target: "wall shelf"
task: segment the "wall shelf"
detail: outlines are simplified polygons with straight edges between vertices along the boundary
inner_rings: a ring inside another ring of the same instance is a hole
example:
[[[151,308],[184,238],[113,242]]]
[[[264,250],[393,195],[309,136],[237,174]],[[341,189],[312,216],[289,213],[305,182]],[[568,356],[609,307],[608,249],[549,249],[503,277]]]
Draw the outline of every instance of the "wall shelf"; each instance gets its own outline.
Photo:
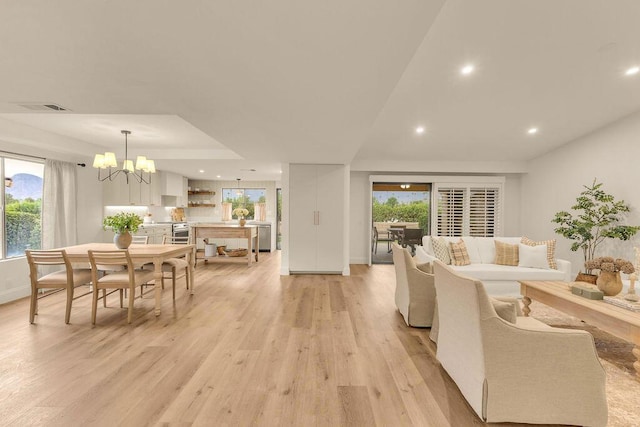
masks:
[[[207,207],[209,208],[217,206],[214,204],[201,204],[189,203],[188,207],[192,208],[193,207]]]
[[[191,195],[215,195],[215,191],[188,191],[188,194]]]

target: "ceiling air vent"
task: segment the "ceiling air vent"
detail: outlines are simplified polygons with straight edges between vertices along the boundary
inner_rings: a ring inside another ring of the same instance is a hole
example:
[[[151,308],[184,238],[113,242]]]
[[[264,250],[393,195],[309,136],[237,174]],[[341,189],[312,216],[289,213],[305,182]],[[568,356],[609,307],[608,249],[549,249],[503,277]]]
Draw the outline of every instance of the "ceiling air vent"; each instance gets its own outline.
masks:
[[[37,111],[54,111],[58,112],[67,111],[71,111],[66,108],[56,104],[50,103],[22,103],[17,105],[19,105],[27,109]]]

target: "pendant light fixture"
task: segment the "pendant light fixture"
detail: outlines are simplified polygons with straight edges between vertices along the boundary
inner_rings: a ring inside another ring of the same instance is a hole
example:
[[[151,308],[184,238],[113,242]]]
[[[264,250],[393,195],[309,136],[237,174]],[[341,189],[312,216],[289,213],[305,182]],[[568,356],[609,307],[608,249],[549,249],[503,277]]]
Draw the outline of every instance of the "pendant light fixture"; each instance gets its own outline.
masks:
[[[125,137],[125,157],[123,161],[121,169],[115,169],[118,165],[116,158],[115,153],[111,152],[106,152],[103,154],[96,154],[94,158],[93,167],[98,169],[98,178],[101,182],[107,180],[111,181],[120,174],[124,174],[127,184],[130,176],[134,177],[140,183],[150,184],[151,180],[151,174],[156,172],[154,161],[143,156],[137,156],[135,165],[135,169],[133,161],[128,159],[128,136],[132,132],[127,130],[120,130]],[[108,174],[102,178],[101,169],[108,169]],[[147,173],[146,180],[144,174]]]

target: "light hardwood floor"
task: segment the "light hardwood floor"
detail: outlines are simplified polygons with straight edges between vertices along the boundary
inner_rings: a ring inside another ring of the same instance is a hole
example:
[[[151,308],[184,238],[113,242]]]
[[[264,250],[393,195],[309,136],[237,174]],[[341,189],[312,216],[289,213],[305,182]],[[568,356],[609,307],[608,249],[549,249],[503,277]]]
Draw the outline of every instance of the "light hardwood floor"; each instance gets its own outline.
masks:
[[[28,323],[28,298],[0,306],[0,425],[130,426],[153,425],[375,426],[463,426],[482,425],[436,360],[427,329],[407,328],[394,306],[395,277],[392,265],[352,266],[352,276],[279,276],[279,253],[261,255],[260,261],[249,268],[244,264],[198,263],[196,295],[185,293],[182,279],[174,303],[169,289],[164,293],[161,317],[153,316],[153,292],[136,301],[132,325],[126,324],[127,310],[119,308],[117,295],[110,296],[108,309],[98,305],[97,326],[90,325],[90,296],[74,301],[70,325],[64,325],[64,294],[42,298],[35,326]]]

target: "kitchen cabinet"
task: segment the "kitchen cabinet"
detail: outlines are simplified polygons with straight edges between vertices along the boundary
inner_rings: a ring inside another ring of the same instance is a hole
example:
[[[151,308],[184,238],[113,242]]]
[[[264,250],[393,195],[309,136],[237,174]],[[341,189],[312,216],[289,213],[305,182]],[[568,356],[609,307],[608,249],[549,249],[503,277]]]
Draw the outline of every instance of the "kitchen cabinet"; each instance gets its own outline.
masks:
[[[144,224],[138,228],[138,231],[133,235],[145,236],[149,236],[148,243],[151,244],[162,244],[163,236],[172,237],[172,224]]]
[[[188,178],[182,176],[171,172],[163,172],[162,177],[161,193],[163,197],[163,204],[166,206],[187,207],[188,203]]]
[[[105,206],[126,206],[130,205],[141,206],[161,206],[160,187],[160,183],[154,180],[155,176],[152,176],[151,184],[141,183],[134,178],[130,176],[128,185],[124,176],[118,176],[112,181],[105,181],[103,184],[103,201]]]
[[[313,165],[291,164],[289,180],[290,184],[289,257],[289,268],[291,273],[301,272],[330,273],[342,273],[344,266],[344,219],[345,167],[341,165]]]

